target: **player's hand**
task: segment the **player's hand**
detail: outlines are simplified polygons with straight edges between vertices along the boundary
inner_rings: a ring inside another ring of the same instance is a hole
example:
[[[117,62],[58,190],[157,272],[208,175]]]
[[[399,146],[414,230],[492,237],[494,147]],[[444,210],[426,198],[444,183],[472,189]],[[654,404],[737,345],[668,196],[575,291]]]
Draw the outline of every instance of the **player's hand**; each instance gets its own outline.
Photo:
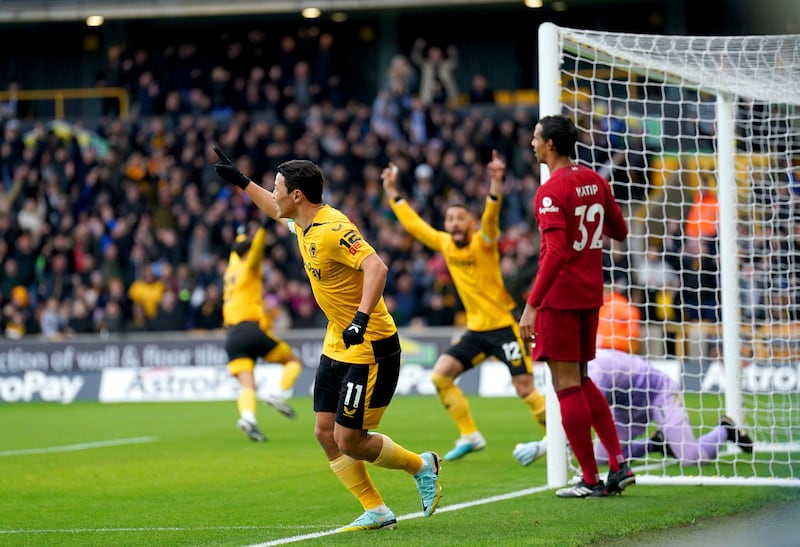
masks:
[[[492,159],[487,165],[487,170],[492,181],[502,182],[505,174],[506,166],[505,162],[498,156],[497,150],[492,150]]]
[[[399,170],[397,166],[390,162],[387,167],[382,170],[381,177],[384,191],[387,197],[390,201],[395,198],[398,194],[396,186]]]
[[[220,159],[220,161],[214,164],[214,168],[218,177],[227,182],[235,185],[244,190],[251,181],[248,177],[247,177],[238,169],[227,155],[214,144],[213,149]]]
[[[348,348],[352,345],[358,345],[364,342],[364,336],[370,316],[360,311],[357,311],[355,316],[349,326],[343,331],[342,336],[346,348]]]
[[[526,303],[521,317],[519,323],[520,337],[525,340],[535,341],[536,334],[535,330],[535,325],[537,310]]]

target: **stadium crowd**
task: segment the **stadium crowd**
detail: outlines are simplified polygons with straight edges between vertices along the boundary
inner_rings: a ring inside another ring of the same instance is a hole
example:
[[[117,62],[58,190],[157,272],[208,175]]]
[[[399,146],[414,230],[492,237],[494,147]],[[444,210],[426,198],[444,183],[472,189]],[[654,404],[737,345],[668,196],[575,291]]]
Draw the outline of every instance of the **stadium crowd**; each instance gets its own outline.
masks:
[[[458,51],[417,39],[410,52],[393,56],[371,102],[360,99],[348,88],[348,69],[331,34],[285,36],[269,49],[262,33],[253,30],[242,39],[229,38],[219,54],[212,55],[190,42],[178,42],[159,52],[112,45],[96,85],[125,87],[131,99],[131,113],[122,116],[117,101],[101,99],[98,117],[67,121],[24,118],[31,105],[4,103],[0,113],[0,335],[10,338],[39,334],[50,337],[79,333],[215,329],[222,326],[221,293],[222,276],[236,232],[265,220],[245,194],[220,181],[214,173],[214,143],[229,151],[248,176],[271,189],[277,164],[291,158],[308,158],[323,167],[327,186],[324,200],[348,214],[378,248],[391,269],[385,297],[398,325],[464,325],[463,309],[443,261],[402,230],[385,200],[379,175],[390,160],[400,167],[400,188],[426,222],[439,226],[448,203],[466,202],[478,215],[488,189],[486,167],[493,149],[507,162],[507,195],[501,213],[501,266],[508,291],[520,306],[537,269],[537,232],[530,209],[540,175],[529,144],[537,111],[531,107],[494,109],[491,85],[482,74],[458,74]],[[610,246],[605,256],[607,280],[640,307],[647,321],[718,320],[719,286],[713,229],[701,237],[687,237],[692,224],[673,221],[638,263],[625,246]],[[659,142],[643,140],[634,123],[611,108],[606,112],[589,108],[596,120],[584,122],[577,155],[613,181],[616,198],[628,208],[643,202],[648,191],[647,156],[658,152]],[[282,227],[273,224],[269,231],[263,298],[274,317],[275,329],[317,327],[326,323],[311,295],[298,253]],[[766,291],[750,290],[743,311],[761,321],[772,307]],[[760,261],[743,267],[742,284],[757,288],[771,286]],[[763,247],[774,238],[767,232],[741,239]],[[786,276],[780,283],[797,287],[796,276]],[[713,198],[704,205],[716,222]],[[619,139],[627,122],[632,140]],[[461,93],[457,81],[471,82]]]
[[[3,335],[11,339],[38,333],[50,338],[76,333],[214,329],[222,326],[220,283],[235,234],[265,220],[245,194],[220,181],[214,173],[212,145],[219,144],[245,165],[249,176],[271,189],[277,164],[292,157],[308,158],[323,167],[327,186],[325,200],[348,214],[375,241],[392,269],[385,296],[398,324],[454,325],[463,319],[461,306],[443,262],[402,231],[383,197],[379,175],[390,159],[401,168],[401,184],[415,206],[430,223],[438,225],[447,202],[462,201],[480,209],[488,187],[485,166],[494,148],[506,159],[511,190],[501,213],[503,267],[511,292],[521,303],[537,261],[529,207],[538,183],[529,143],[533,112],[521,108],[511,116],[497,117],[479,106],[453,107],[451,79],[445,91],[434,70],[427,78],[423,102],[416,66],[402,55],[396,56],[372,105],[347,96],[335,61],[333,38],[323,33],[314,48],[297,48],[297,37],[285,36],[273,58],[255,57],[254,37],[229,43],[222,58],[201,59],[192,43],[175,44],[156,65],[153,52],[110,47],[107,66],[98,77],[99,85],[124,85],[132,98],[132,114],[120,117],[113,102],[103,101],[103,115],[94,120],[62,121],[19,120],[12,108],[4,108],[0,124],[0,297]],[[325,322],[311,295],[296,246],[287,244],[287,231],[274,224],[269,231],[264,300],[273,312],[276,327],[318,327]],[[422,42],[415,44],[415,58],[420,62]]]

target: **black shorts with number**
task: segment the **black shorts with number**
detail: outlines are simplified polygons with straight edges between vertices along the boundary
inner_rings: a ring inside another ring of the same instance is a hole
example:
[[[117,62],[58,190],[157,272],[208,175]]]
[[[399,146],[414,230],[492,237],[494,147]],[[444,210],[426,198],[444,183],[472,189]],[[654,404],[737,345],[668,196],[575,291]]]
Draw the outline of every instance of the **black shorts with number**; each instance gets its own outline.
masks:
[[[351,364],[334,360],[324,355],[320,359],[320,365],[317,370],[314,388],[314,412],[336,412],[336,423],[350,429],[365,430],[377,428],[384,411],[392,399],[398,382],[401,360],[399,336],[395,335],[372,343],[376,364]]]
[[[259,323],[254,321],[247,321],[235,325],[228,328],[226,332],[225,349],[227,353],[229,361],[241,358],[250,358],[255,360],[266,355],[277,346],[278,342],[272,338],[260,328]]]
[[[466,331],[462,337],[445,352],[459,361],[467,371],[492,356],[506,364],[512,376],[532,373],[532,369],[528,345],[523,343],[519,334],[518,326],[517,325],[489,331]]]

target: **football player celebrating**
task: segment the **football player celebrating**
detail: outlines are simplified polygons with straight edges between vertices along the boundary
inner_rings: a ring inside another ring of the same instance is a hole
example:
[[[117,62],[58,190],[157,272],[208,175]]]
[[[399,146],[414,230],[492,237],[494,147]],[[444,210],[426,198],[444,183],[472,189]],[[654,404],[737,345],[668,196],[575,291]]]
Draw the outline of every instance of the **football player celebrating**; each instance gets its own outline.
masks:
[[[264,227],[259,227],[251,239],[244,233],[238,234],[234,240],[223,280],[223,318],[226,329],[225,347],[228,357],[228,371],[239,381],[240,389],[237,403],[240,415],[237,425],[252,441],[263,442],[265,437],[258,427],[255,413],[256,399],[256,388],[254,369],[257,359],[262,358],[267,362],[279,363],[283,365],[280,381],[280,392],[272,393],[266,397],[265,401],[287,417],[294,418],[295,413],[284,397],[296,382],[302,371],[301,361],[286,342],[275,336],[270,330],[271,320],[265,310],[262,299],[263,273],[263,259],[265,254],[266,234]]]
[[[295,234],[306,271],[316,300],[329,321],[314,385],[315,434],[335,475],[363,506],[364,513],[338,531],[396,528],[398,522],[369,476],[366,461],[383,468],[402,470],[414,478],[421,499],[424,516],[432,515],[440,502],[439,456],[434,452],[413,453],[385,434],[369,432],[377,427],[393,396],[399,378],[401,350],[397,329],[382,297],[389,268],[344,213],[322,202],[324,178],[319,167],[309,160],[290,160],[279,165],[272,193],[251,181],[216,147],[220,160],[214,167],[219,177],[243,189],[261,210]]]
[[[433,228],[419,216],[397,190],[397,170],[385,169],[382,174],[383,186],[392,209],[401,224],[417,240],[443,256],[466,313],[466,332],[436,360],[431,376],[439,398],[460,432],[454,448],[444,455],[444,461],[455,460],[486,446],[486,441],[475,423],[466,396],[454,382],[461,374],[477,365],[486,357],[494,357],[507,366],[516,392],[528,408],[534,421],[545,427],[545,399],[534,386],[528,345],[521,339],[515,317],[512,313],[515,303],[506,290],[502,276],[498,243],[500,232],[499,223],[505,166],[495,150],[487,167],[490,180],[489,190],[479,228],[475,218],[464,203],[451,204],[446,210],[443,231]]]

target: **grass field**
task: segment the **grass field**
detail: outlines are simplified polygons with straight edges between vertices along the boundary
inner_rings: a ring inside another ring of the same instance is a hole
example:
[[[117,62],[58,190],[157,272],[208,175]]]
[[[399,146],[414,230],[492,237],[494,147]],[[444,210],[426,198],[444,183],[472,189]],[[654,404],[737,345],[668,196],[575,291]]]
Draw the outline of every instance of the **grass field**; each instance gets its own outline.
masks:
[[[310,397],[294,399],[299,419],[290,422],[265,405],[259,408],[260,423],[269,440],[263,444],[251,443],[235,427],[235,402],[102,405],[98,403],[2,405],[0,413],[0,545],[116,546],[197,545],[240,546],[298,541],[314,545],[528,545],[568,546],[594,543],[613,544],[615,539],[685,525],[695,521],[754,509],[775,502],[800,501],[800,489],[759,487],[635,486],[622,497],[588,500],[560,500],[546,486],[546,463],[543,459],[523,469],[510,454],[515,443],[538,435],[519,401],[512,398],[470,398],[474,414],[489,443],[486,450],[443,465],[441,476],[444,493],[439,511],[430,518],[423,518],[413,480],[402,472],[370,467],[373,479],[400,521],[397,530],[330,535],[331,530],[351,521],[362,509],[335,478],[313,436],[313,418]],[[411,450],[447,452],[456,436],[455,428],[435,397],[397,397],[380,429]]]

